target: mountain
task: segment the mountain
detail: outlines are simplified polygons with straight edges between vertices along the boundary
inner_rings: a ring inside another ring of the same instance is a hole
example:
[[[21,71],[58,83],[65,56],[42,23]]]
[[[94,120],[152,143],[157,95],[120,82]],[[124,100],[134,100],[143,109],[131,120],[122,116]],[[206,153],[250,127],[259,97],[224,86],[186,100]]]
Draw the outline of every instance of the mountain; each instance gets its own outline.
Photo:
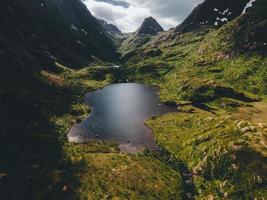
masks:
[[[255,52],[261,55],[267,55],[267,16],[266,12],[267,7],[266,0],[258,0],[260,1],[253,2],[250,7],[245,10],[245,12],[234,20],[221,28],[217,31],[210,35],[209,39],[204,40],[198,53],[213,55],[213,59],[217,59],[218,55],[222,56],[226,58],[233,57],[246,53],[250,53]]]
[[[84,90],[79,78],[72,79],[76,71],[69,68],[75,69],[103,62],[115,62],[117,58],[116,49],[112,41],[105,31],[80,0],[2,0],[0,8],[0,20],[1,24],[0,31],[0,119],[1,123],[0,130],[0,199],[81,199],[68,194],[68,198],[61,192],[53,192],[54,188],[59,188],[51,176],[53,172],[60,171],[64,158],[62,145],[66,142],[66,130],[56,127],[54,118],[71,112],[72,107],[79,102],[79,98],[83,99],[82,94]],[[48,185],[54,185],[52,190],[48,189]],[[94,75],[87,75],[87,80],[94,76]],[[63,124],[68,127],[71,121]],[[101,73],[101,77],[105,77],[105,73]],[[50,196],[58,196],[53,198]]]
[[[122,33],[118,27],[105,21],[106,20],[99,19],[98,20],[103,27],[104,27],[105,31],[111,34],[120,34]]]
[[[242,13],[249,0],[206,0],[201,4],[196,7],[189,16],[185,19],[183,23],[176,27],[176,31],[178,32],[182,32],[192,30],[197,28],[201,26],[215,26],[219,27],[228,22],[234,19]]]
[[[54,116],[61,116],[65,113],[69,113],[72,105],[77,103],[83,89],[79,79],[72,80],[65,78],[76,71],[66,67],[75,69],[103,62],[114,62],[118,59],[115,47],[111,39],[106,35],[105,31],[80,0],[2,0],[0,8],[0,20],[1,24],[0,31],[0,119],[1,123],[0,130],[0,199],[50,199],[44,195],[40,198],[40,194],[52,192],[46,187],[51,183],[51,172],[63,163],[62,145],[66,140],[66,130],[62,130],[61,137],[53,121]],[[62,196],[53,199],[67,199]],[[72,123],[65,123],[66,127]]]
[[[153,37],[164,31],[163,29],[157,21],[152,17],[145,18],[141,26],[135,32],[131,33],[124,34],[125,38],[124,39],[121,43],[121,45],[119,49],[120,52],[123,56],[132,51],[141,47],[147,43]]]
[[[35,63],[35,66],[47,66],[56,61],[72,67],[85,65],[96,60],[95,58],[106,61],[114,61],[117,55],[112,41],[106,36],[105,32],[88,10],[81,0],[31,0],[27,1],[15,0],[12,1],[2,0],[0,9],[1,15],[1,21],[3,25],[0,31],[0,49],[2,53],[1,59],[13,58],[9,61],[14,62],[26,62],[27,58],[31,64]]]
[[[147,17],[149,18],[146,18],[143,22],[141,26],[137,31],[137,35],[156,35],[160,32],[164,31],[164,30],[156,20],[152,17]]]
[[[86,6],[79,0],[30,0],[26,1],[20,0],[2,0],[0,10],[0,20],[2,25],[0,29],[0,61],[1,65],[0,69],[1,101],[1,106],[6,109],[10,107],[10,102],[14,101],[14,104],[23,102],[28,104],[30,97],[24,95],[29,91],[42,92],[41,88],[45,86],[40,79],[39,73],[43,70],[47,70],[56,73],[62,70],[58,65],[74,68],[80,68],[96,62],[112,62],[117,60],[117,54],[113,42],[106,34],[101,26],[88,10]],[[33,93],[30,98],[37,98],[38,94],[36,97]]]
[[[267,4],[266,0],[260,0],[252,2],[251,7],[247,8],[245,13],[234,22],[235,23],[230,24],[221,30],[220,34],[223,34],[223,32],[227,32],[228,38],[223,38],[226,43],[231,44],[232,48],[236,51],[240,53],[249,52],[257,52],[262,54],[267,55],[267,14],[266,12],[267,8]]]

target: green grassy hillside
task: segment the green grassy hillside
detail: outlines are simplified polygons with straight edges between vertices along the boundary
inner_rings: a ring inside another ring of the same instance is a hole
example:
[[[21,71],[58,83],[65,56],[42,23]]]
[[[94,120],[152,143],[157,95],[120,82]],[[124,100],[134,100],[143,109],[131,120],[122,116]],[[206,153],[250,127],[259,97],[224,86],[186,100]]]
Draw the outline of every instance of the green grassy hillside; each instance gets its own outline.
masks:
[[[196,199],[264,199],[267,194],[266,146],[267,142],[266,88],[267,82],[266,34],[267,28],[264,24],[266,20],[266,1],[257,1],[253,7],[248,9],[246,13],[240,16],[218,29],[206,26],[199,27],[193,31],[179,34],[172,30],[161,34],[133,52],[125,56],[126,64],[130,79],[151,84],[159,85],[161,89],[159,94],[162,100],[177,105],[180,113],[167,115],[148,121],[147,125],[151,127],[159,144],[165,148],[168,152],[186,165],[191,173],[196,190]]]

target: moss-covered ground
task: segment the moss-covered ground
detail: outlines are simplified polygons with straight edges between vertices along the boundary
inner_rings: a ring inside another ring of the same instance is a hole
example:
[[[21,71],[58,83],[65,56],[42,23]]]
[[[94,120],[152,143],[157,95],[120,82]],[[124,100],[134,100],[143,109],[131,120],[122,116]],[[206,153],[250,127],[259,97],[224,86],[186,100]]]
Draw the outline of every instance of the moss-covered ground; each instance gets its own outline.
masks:
[[[180,172],[161,162],[157,158],[143,154],[131,154],[121,153],[116,143],[101,141],[92,141],[85,144],[72,144],[67,141],[67,133],[76,120],[88,116],[90,108],[83,104],[84,94],[118,81],[118,74],[122,75],[118,68],[92,66],[78,70],[72,70],[56,62],[58,72],[45,71],[35,72],[33,79],[36,83],[23,88],[23,91],[16,88],[17,96],[26,95],[28,104],[21,103],[26,107],[3,110],[7,113],[3,119],[6,124],[0,128],[7,134],[2,134],[1,142],[0,179],[0,199],[7,199],[80,199],[181,199],[184,194],[182,178]],[[24,111],[19,113],[16,111]]]
[[[192,173],[197,192],[197,199],[206,199],[209,197],[216,199],[221,199],[225,198],[232,199],[244,199],[257,198],[261,199],[266,196],[267,182],[266,171],[267,161],[266,157],[267,153],[266,144],[266,124],[260,123],[252,123],[250,118],[244,117],[244,119],[239,115],[226,114],[220,115],[216,115],[196,109],[193,114],[183,113],[171,114],[146,122],[152,129],[159,144],[163,146],[173,155],[184,162]]]
[[[147,125],[151,127],[159,145],[180,162],[184,164],[192,178],[195,189],[195,199],[267,199],[267,120],[266,111],[267,59],[263,52],[259,52],[258,49],[245,52],[238,43],[235,47],[236,41],[241,42],[243,33],[235,34],[243,19],[238,18],[218,30],[206,27],[193,32],[176,35],[174,39],[169,39],[172,34],[172,30],[155,37],[145,45],[128,55],[125,65],[132,80],[158,85],[161,89],[159,93],[162,100],[169,103],[177,104],[180,112],[166,115],[147,121]],[[161,52],[157,54],[145,53],[150,51]]]

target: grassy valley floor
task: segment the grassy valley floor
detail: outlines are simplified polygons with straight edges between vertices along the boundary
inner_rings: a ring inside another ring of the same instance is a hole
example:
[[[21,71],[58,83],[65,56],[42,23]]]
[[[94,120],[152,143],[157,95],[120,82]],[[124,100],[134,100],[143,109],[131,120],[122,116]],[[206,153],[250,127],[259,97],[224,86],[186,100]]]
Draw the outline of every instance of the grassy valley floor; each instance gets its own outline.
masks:
[[[147,125],[151,127],[161,150],[157,152],[151,152],[147,150],[143,153],[133,154],[127,154],[119,152],[117,145],[109,142],[93,141],[87,144],[72,144],[66,143],[63,148],[66,155],[72,164],[70,169],[79,181],[78,185],[73,184],[68,177],[58,188],[57,195],[75,191],[77,199],[215,199],[264,199],[267,194],[267,179],[266,175],[267,169],[267,121],[265,96],[246,91],[247,85],[243,84],[241,78],[233,82],[234,88],[216,78],[218,70],[211,70],[222,66],[224,73],[230,63],[236,67],[236,61],[227,61],[223,63],[217,62],[213,65],[196,69],[192,65],[192,72],[187,62],[186,68],[179,67],[180,74],[169,73],[159,85],[161,89],[160,95],[163,100],[170,103],[175,102],[179,105],[180,112],[157,117],[147,121]],[[94,69],[85,69],[77,72],[71,78],[80,80],[87,88],[96,89],[104,86],[114,81],[114,72],[99,80],[91,75],[89,82],[88,74],[96,73]],[[251,56],[248,60],[241,57],[238,63],[242,66],[262,63]],[[61,183],[60,172],[55,172],[57,175],[53,181]],[[158,81],[149,75],[147,81],[154,84]],[[66,123],[64,117],[62,122],[58,117],[60,126]],[[110,69],[97,68],[97,71]],[[180,83],[182,89],[176,90]],[[64,128],[65,134],[70,126]],[[195,78],[188,79],[189,75]],[[63,128],[58,126],[58,130]]]
[[[195,190],[195,199],[267,199],[267,120],[266,111],[267,106],[266,97],[267,93],[266,86],[267,75],[266,71],[267,61],[266,56],[260,52],[253,51],[240,53],[233,49],[235,38],[229,34],[229,30],[235,30],[239,18],[219,29],[205,28],[175,36],[175,39],[169,39],[175,32],[169,31],[152,38],[146,45],[125,55],[126,62],[125,66],[128,70],[130,79],[151,84],[158,85],[161,89],[159,95],[162,100],[170,104],[177,105],[180,112],[157,117],[147,121],[147,125],[151,127],[158,143],[169,155],[184,165],[188,172],[182,173],[184,178]],[[185,177],[192,177],[187,181]]]
[[[111,83],[120,81],[122,72],[118,72],[119,68],[105,67],[90,67],[79,70],[72,70],[58,63],[56,63],[60,73],[54,73],[47,71],[42,71],[36,74],[36,79],[41,81],[45,88],[56,88],[59,93],[39,99],[43,105],[42,109],[46,111],[45,118],[39,118],[37,114],[34,119],[27,126],[26,130],[21,128],[21,136],[22,140],[11,146],[10,151],[6,151],[7,145],[11,143],[12,138],[6,138],[6,142],[1,145],[2,152],[0,174],[1,179],[0,192],[1,199],[75,199],[79,200],[84,199],[183,199],[184,195],[184,183],[180,172],[152,155],[140,153],[136,154],[128,154],[120,152],[116,143],[104,141],[94,141],[84,144],[75,144],[67,142],[67,134],[71,127],[75,122],[89,115],[90,108],[83,104],[83,96],[87,92],[99,89]],[[41,92],[31,89],[31,94]],[[19,125],[19,121],[15,122]],[[20,166],[19,170],[16,166]],[[22,125],[25,126],[24,121]]]
[[[174,156],[186,164],[191,172],[196,187],[197,195],[197,199],[252,199],[264,199],[266,196],[266,183],[267,151],[266,138],[267,134],[266,123],[262,123],[262,121],[266,122],[266,111],[256,110],[258,106],[263,106],[259,103],[255,103],[255,108],[240,108],[237,112],[224,114],[214,114],[199,109],[195,109],[189,113],[185,112],[170,114],[153,120],[149,120],[147,123],[152,129],[159,144],[167,149]],[[248,114],[252,112],[254,112],[254,115]]]
[[[71,180],[66,180],[62,187],[58,188],[60,194],[75,191],[77,199],[183,199],[184,193],[184,184],[180,172],[161,162],[155,156],[146,155],[141,152],[136,154],[128,154],[120,152],[117,144],[111,142],[97,141],[92,141],[85,144],[77,144],[65,143],[63,148],[66,155],[73,165],[79,168],[71,167],[70,170],[73,170],[76,177],[80,184],[75,186]],[[95,69],[90,68],[81,70],[68,77],[73,78],[77,81],[77,75],[80,79],[80,83],[90,90],[99,89],[110,83],[118,81],[116,73],[121,76],[121,72],[116,72],[116,69],[96,67]],[[62,118],[56,118],[55,123],[59,125],[58,130],[63,130],[66,134],[70,126],[66,126],[66,115]],[[100,74],[109,74],[99,79]],[[57,177],[54,182],[62,181]],[[92,75],[88,80],[88,74]],[[65,185],[66,192],[63,190]],[[93,74],[96,73],[96,78]]]

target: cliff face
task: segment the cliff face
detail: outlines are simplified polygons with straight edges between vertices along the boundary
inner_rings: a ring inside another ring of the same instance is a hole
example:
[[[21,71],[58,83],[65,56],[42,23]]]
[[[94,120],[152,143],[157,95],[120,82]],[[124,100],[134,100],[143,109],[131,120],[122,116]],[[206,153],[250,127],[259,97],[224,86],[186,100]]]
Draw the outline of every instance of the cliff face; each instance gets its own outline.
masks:
[[[248,51],[256,51],[261,53],[267,56],[267,11],[266,13],[267,7],[267,0],[260,0],[253,2],[243,15],[238,19],[237,19],[235,25],[234,23],[234,28],[228,28],[230,37],[235,48],[239,50],[242,53]]]
[[[0,42],[0,61],[6,64],[14,62],[19,65],[30,61],[31,64],[35,63],[35,66],[47,66],[55,61],[71,66],[81,66],[93,62],[95,57],[102,60],[111,61],[117,57],[111,40],[106,35],[96,20],[81,1],[71,0],[30,0],[26,1],[18,0],[3,0],[1,3],[0,13],[1,17]]]
[[[197,28],[201,26],[215,26],[219,27],[228,22],[232,20],[241,14],[249,0],[223,0],[225,1],[217,0],[206,0],[201,4],[196,7],[190,15],[186,18],[184,22],[177,27],[176,26],[176,31],[180,32],[189,31]]]
[[[105,21],[106,20],[98,19],[99,23],[102,25],[106,32],[110,33],[111,34],[120,34],[122,33],[118,27]]]

